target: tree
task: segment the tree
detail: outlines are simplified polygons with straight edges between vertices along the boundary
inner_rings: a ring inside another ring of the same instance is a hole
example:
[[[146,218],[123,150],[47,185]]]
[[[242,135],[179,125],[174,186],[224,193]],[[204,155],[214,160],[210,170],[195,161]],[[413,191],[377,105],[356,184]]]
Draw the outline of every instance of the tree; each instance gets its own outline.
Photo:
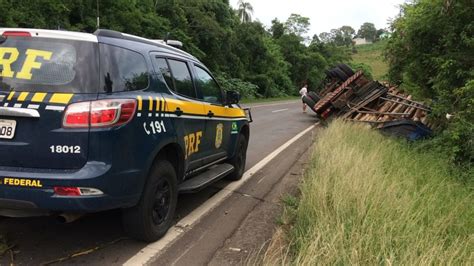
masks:
[[[271,35],[272,33],[273,38],[277,39],[281,37],[285,32],[285,25],[282,23],[276,18],[271,21],[272,25],[270,29]]]
[[[370,41],[374,41],[376,37],[376,33],[377,31],[373,23],[372,23],[367,22],[362,25],[361,26],[357,33],[357,36],[363,38]]]
[[[305,38],[304,35],[308,33],[310,25],[310,23],[309,18],[296,14],[291,14],[290,16],[285,23],[285,28],[289,34],[294,34],[299,37],[303,39]]]
[[[238,3],[238,11],[237,9],[238,15],[242,23],[247,23],[252,21],[253,8],[251,4],[248,2],[244,2],[244,0],[239,0]]]
[[[448,155],[452,161],[459,164],[464,163],[466,170],[471,169],[471,180],[474,175],[471,167],[474,162],[474,29],[474,7],[471,0],[448,1],[442,0],[420,0],[402,6],[403,14],[392,23],[393,32],[387,44],[386,57],[390,65],[389,77],[392,82],[399,84],[407,91],[416,97],[430,102],[433,109],[430,118],[438,124],[438,137],[433,139],[429,148],[438,150],[440,154]],[[446,113],[454,114],[453,120],[445,120]]]
[[[319,34],[319,38],[321,41],[321,42],[325,43],[329,43],[333,42],[333,37],[331,33],[325,32],[323,32]]]
[[[355,31],[352,27],[348,26],[343,26],[339,29],[342,35],[343,40],[343,44],[346,46],[348,46],[352,45],[352,40],[354,36],[355,32]]]

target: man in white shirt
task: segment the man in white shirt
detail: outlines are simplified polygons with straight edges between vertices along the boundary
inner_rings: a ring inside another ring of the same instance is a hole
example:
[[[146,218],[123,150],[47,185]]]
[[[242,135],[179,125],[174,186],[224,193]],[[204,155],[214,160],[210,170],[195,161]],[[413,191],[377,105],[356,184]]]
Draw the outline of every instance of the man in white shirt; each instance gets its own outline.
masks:
[[[303,107],[302,107],[303,109],[303,113],[306,113],[306,105],[303,100],[303,97],[307,95],[307,89],[308,85],[306,83],[300,90],[299,92],[301,96]]]

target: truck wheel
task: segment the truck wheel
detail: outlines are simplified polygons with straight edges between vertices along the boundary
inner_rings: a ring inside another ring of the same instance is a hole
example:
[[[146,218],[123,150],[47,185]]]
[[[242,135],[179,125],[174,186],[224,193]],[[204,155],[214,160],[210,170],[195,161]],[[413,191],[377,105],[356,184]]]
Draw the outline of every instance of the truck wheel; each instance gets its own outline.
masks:
[[[309,108],[315,112],[316,112],[314,108],[314,107],[316,103],[313,99],[307,96],[304,96],[302,100],[303,100],[303,101]]]
[[[319,101],[320,99],[320,98],[315,92],[311,91],[309,92],[308,93],[308,97],[310,97],[315,103]]]
[[[169,161],[161,160],[157,160],[154,164],[150,172],[143,192],[140,200],[138,204],[132,208],[124,209],[122,216],[124,228],[127,234],[134,238],[148,242],[156,241],[164,235],[170,227],[173,220],[177,202],[177,178],[175,170]]]
[[[338,64],[337,67],[343,71],[343,72],[349,76],[349,77],[354,75],[355,73],[352,69],[352,68],[345,64]]]
[[[342,71],[342,70],[338,68],[334,68],[331,72],[332,72],[332,74],[336,77],[342,82],[346,81],[349,78],[346,73]]]
[[[226,179],[234,181],[240,180],[242,177],[245,169],[246,161],[246,156],[248,144],[248,142],[245,136],[246,135],[240,134],[238,138],[237,149],[235,154],[232,158],[228,160],[228,163],[234,166],[234,171],[226,177]]]

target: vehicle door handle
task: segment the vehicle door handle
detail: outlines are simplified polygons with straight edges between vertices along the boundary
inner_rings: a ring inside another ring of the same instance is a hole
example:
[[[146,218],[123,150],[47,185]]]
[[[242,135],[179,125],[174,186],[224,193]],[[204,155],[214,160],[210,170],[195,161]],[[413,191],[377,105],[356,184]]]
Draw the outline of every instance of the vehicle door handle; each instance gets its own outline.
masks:
[[[183,111],[178,107],[177,107],[174,112],[177,116],[181,116],[183,113]]]
[[[214,114],[210,109],[207,115],[207,116],[211,118],[212,116],[213,118]]]

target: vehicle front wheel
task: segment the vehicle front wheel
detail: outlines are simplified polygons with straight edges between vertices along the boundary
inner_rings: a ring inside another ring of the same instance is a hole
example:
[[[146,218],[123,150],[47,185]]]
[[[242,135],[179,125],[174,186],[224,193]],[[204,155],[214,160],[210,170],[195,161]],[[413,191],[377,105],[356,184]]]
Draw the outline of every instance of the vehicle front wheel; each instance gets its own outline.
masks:
[[[238,138],[237,149],[234,156],[230,159],[229,158],[228,163],[234,166],[234,171],[226,177],[226,179],[234,181],[240,180],[242,177],[245,169],[246,163],[246,156],[248,144],[247,138],[242,134],[240,134]]]
[[[152,242],[157,240],[163,236],[171,226],[173,219],[177,203],[177,178],[175,170],[170,162],[163,160],[157,160],[154,164],[150,172],[140,200],[138,204],[132,208],[124,209],[122,214],[124,229],[128,235],[134,238],[148,242]]]

